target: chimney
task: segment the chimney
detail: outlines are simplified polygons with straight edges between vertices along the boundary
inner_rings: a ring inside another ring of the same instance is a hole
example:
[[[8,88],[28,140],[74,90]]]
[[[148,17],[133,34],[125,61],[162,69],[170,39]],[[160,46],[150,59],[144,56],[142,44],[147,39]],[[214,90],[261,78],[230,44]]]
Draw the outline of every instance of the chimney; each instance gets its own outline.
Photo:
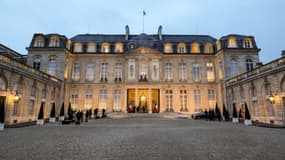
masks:
[[[282,50],[281,53],[281,57],[285,57],[285,50]]]

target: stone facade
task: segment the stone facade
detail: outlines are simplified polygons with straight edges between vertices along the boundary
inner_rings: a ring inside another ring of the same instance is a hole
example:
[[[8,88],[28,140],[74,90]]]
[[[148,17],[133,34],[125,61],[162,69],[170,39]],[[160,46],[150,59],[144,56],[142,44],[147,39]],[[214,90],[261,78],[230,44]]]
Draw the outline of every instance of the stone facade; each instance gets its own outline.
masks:
[[[285,56],[256,68],[253,70],[239,75],[231,78],[226,81],[227,95],[227,105],[231,107],[233,103],[235,103],[239,112],[240,109],[243,113],[243,107],[245,103],[247,103],[253,120],[268,123],[281,124],[285,124],[285,89]]]

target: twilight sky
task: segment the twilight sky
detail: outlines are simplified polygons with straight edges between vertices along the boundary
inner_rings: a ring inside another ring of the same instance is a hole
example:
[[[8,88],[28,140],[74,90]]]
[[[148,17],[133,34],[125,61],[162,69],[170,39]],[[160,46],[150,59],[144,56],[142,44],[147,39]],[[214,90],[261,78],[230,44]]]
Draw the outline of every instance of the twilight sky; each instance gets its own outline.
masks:
[[[285,49],[285,0],[181,0],[83,0],[0,0],[0,17],[1,21],[0,30],[0,43],[1,43],[23,54],[27,54],[26,48],[29,44],[34,33],[57,33],[65,35],[70,38],[78,34],[90,33],[93,34],[99,33],[104,34],[124,34],[124,29],[125,25],[129,25],[131,34],[138,34],[142,33],[142,12],[144,9],[146,13],[145,20],[145,33],[156,34],[159,25],[163,25],[163,33],[168,34],[195,34],[210,35],[218,39],[223,36],[229,34],[238,34],[251,35],[255,36],[258,47],[261,48],[260,56],[260,60],[265,63],[280,57],[280,51]]]

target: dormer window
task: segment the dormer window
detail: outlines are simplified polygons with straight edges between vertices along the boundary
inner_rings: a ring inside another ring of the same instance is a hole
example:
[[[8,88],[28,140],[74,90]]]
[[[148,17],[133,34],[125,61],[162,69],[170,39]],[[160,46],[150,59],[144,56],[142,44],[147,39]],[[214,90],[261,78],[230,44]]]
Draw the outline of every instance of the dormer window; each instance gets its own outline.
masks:
[[[185,43],[179,43],[177,48],[177,52],[180,53],[186,53],[186,47]]]
[[[252,45],[251,40],[249,39],[245,39],[243,42],[243,48],[253,48]]]
[[[167,53],[173,53],[172,43],[171,45],[171,43],[168,43],[164,44],[164,52]]]
[[[44,47],[44,38],[41,36],[39,36],[35,38],[34,47]]]
[[[49,47],[59,47],[59,38],[56,36],[54,36],[50,38],[50,42]]]
[[[228,40],[228,48],[237,48],[237,42],[235,37],[230,37]]]
[[[213,47],[211,43],[206,43],[206,45],[204,47],[204,53],[213,53]]]
[[[191,53],[200,53],[200,47],[199,43],[192,43],[191,46]]]
[[[74,52],[78,53],[81,52],[82,52],[82,44],[80,43],[75,43],[74,46]]]
[[[253,70],[253,61],[250,59],[246,59],[246,67],[247,71],[249,71]]]
[[[38,57],[34,59],[33,62],[33,68],[39,70],[40,70],[40,65],[41,59]]]
[[[89,44],[88,42],[87,52],[92,52],[90,53],[94,52],[92,53],[96,52],[96,44],[92,42],[90,42]]]
[[[123,51],[123,44],[121,43],[116,43],[115,46],[115,52],[118,53],[122,53]]]
[[[110,44],[108,43],[103,43],[101,47],[101,52],[104,53],[109,53],[110,51]]]

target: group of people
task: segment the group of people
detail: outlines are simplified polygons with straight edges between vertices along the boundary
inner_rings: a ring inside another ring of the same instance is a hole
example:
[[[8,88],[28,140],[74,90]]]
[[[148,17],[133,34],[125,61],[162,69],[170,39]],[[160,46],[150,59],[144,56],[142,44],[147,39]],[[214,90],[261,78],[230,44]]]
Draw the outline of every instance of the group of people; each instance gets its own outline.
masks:
[[[139,113],[140,112],[145,113],[147,111],[145,106],[140,106],[136,107],[130,104],[127,109],[128,113],[137,113],[135,112]],[[159,108],[157,104],[155,104],[152,111],[154,113],[159,113]]]
[[[79,124],[83,122],[83,118],[84,114],[82,110],[78,110],[80,111],[75,112],[76,117],[75,124],[79,125],[81,125]],[[106,110],[104,109],[102,109],[102,114],[100,117],[98,114],[98,108],[97,108],[95,109],[94,110],[94,118],[96,119],[100,118],[104,118],[107,117],[106,112]],[[91,119],[92,115],[92,110],[90,109],[89,111],[88,109],[85,113],[85,122],[88,122],[88,119]]]

